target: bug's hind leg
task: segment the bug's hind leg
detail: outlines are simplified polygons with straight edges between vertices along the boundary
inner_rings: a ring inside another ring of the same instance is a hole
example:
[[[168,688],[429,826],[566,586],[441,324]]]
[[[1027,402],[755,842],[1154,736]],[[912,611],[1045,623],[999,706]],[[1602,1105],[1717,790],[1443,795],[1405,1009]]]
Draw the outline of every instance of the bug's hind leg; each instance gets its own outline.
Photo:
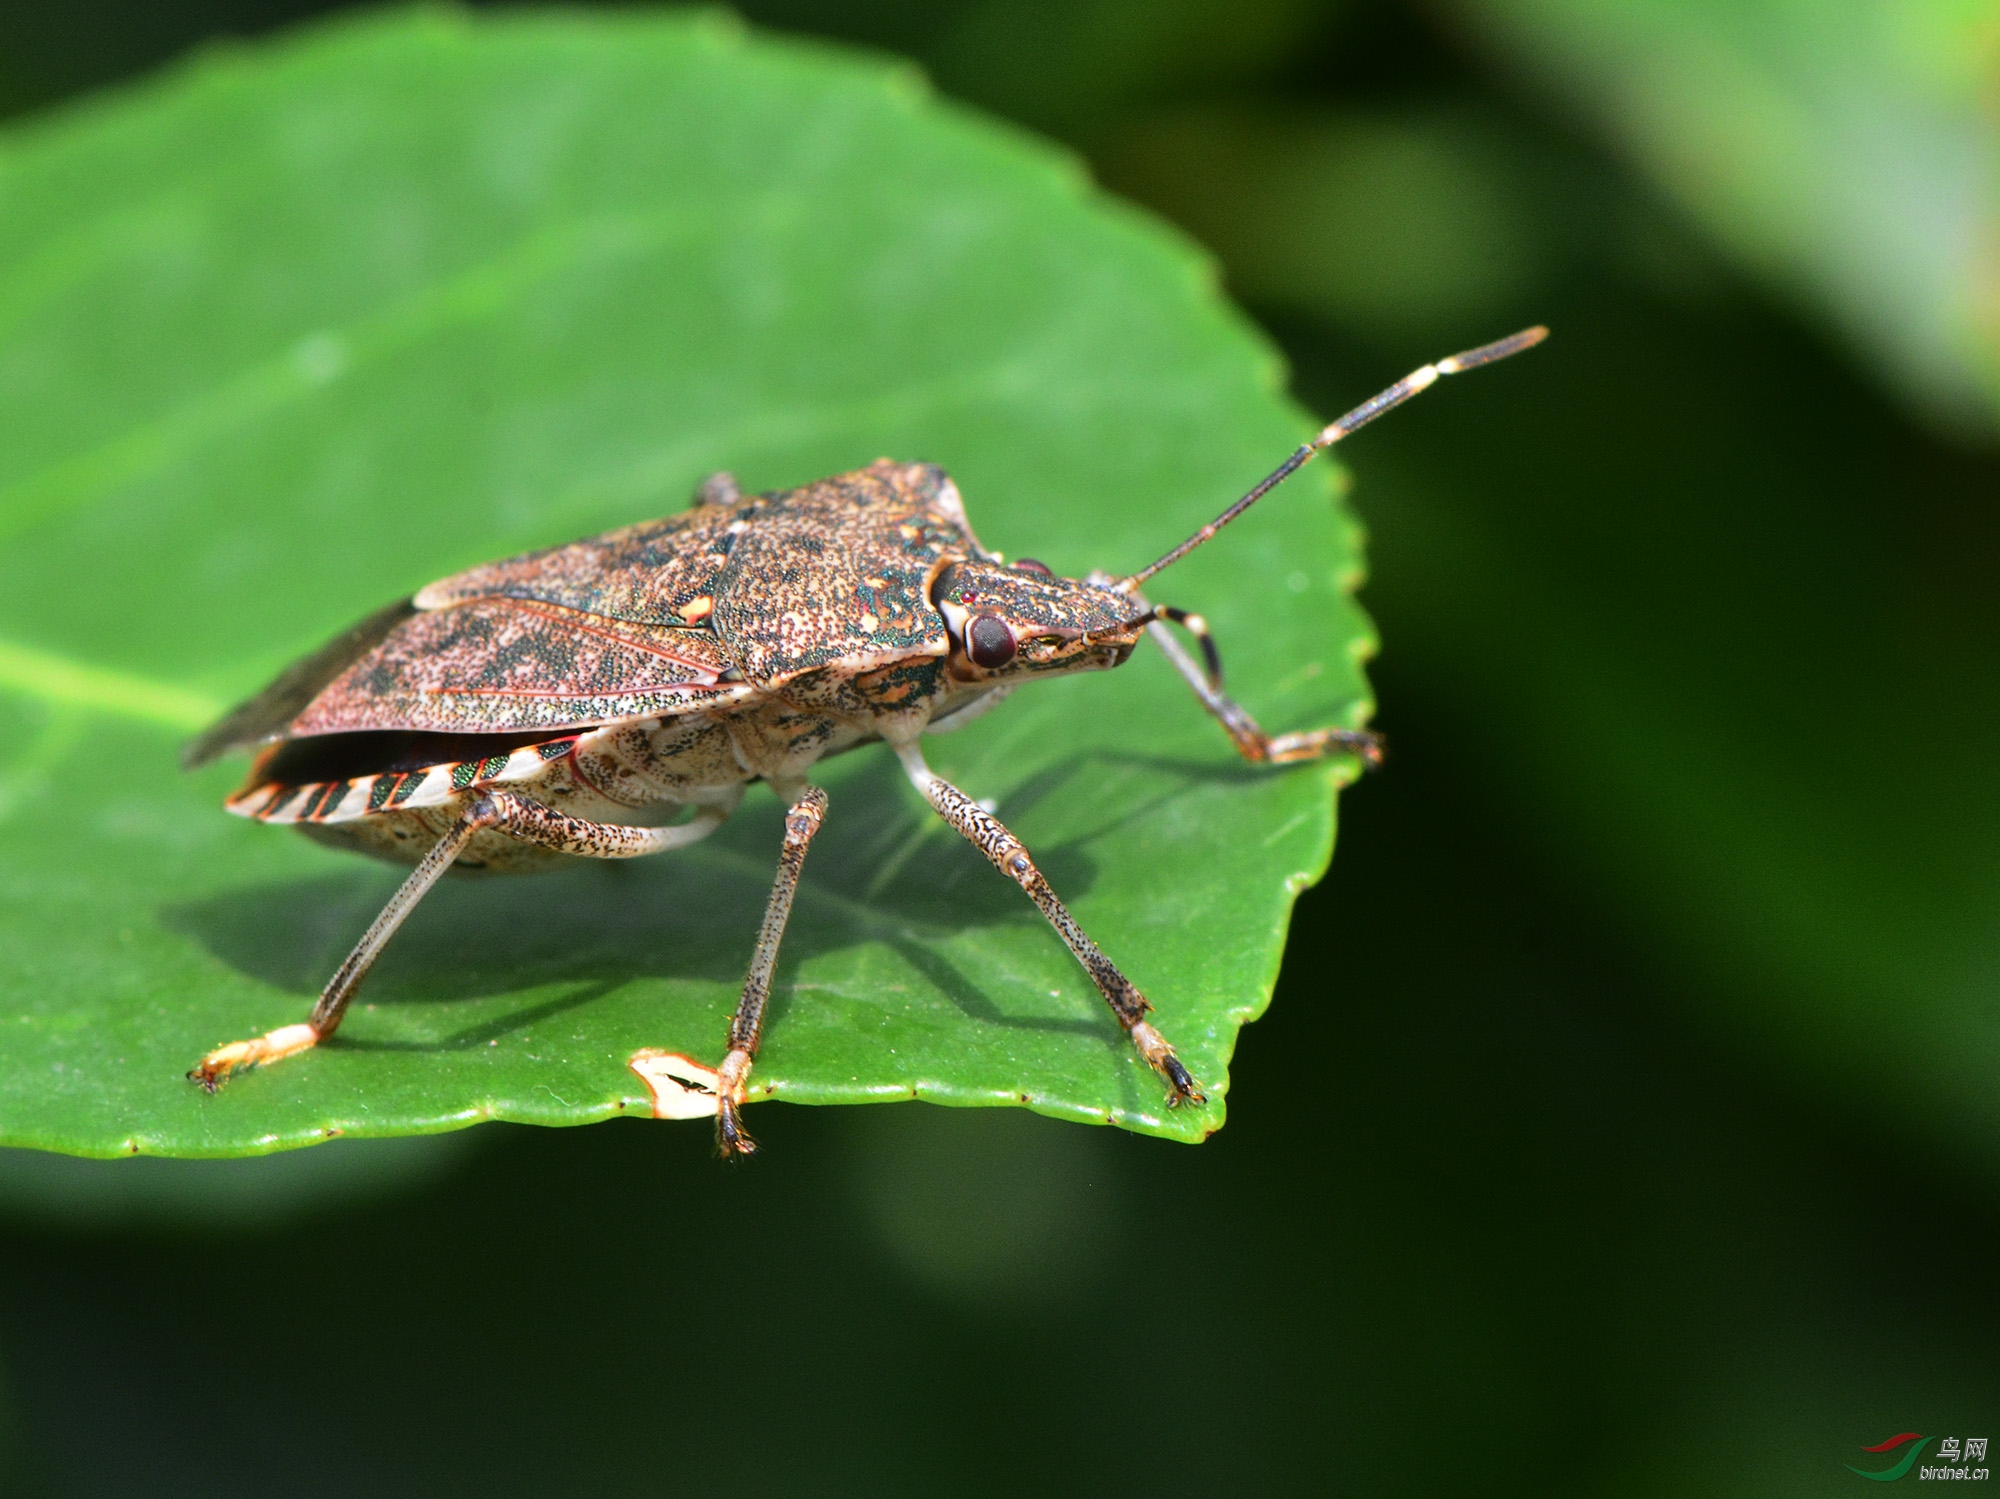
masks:
[[[823,789],[806,787],[793,799],[786,816],[784,842],[771,895],[739,1003],[730,1023],[727,1055],[719,1071],[717,1131],[718,1150],[725,1156],[753,1154],[757,1148],[755,1140],[742,1128],[739,1115],[750,1070],[759,1047],[773,969],[809,846],[821,823],[828,802]]]
[[[1203,1093],[1164,1037],[1145,1018],[1152,1008],[1150,1002],[1085,933],[1052,890],[1019,840],[997,819],[957,788],[930,772],[916,743],[895,747],[908,775],[936,811],[1030,897],[1082,966],[1142,1056],[1169,1085],[1169,1106],[1205,1101]]]
[[[492,829],[566,853],[597,858],[639,857],[686,846],[708,835],[727,818],[734,804],[701,808],[689,822],[667,827],[643,828],[589,822],[560,813],[515,793],[495,790],[480,796],[424,857],[372,923],[324,989],[307,1022],[279,1028],[254,1039],[229,1043],[206,1054],[186,1076],[212,1094],[234,1071],[271,1063],[311,1048],[335,1032],[354,993],[391,938],[429,890],[481,831]]]
[[[1341,750],[1359,755],[1369,768],[1381,764],[1385,747],[1381,736],[1369,730],[1330,728],[1273,735],[1267,734],[1247,711],[1223,692],[1220,655],[1201,615],[1160,605],[1147,628],[1210,714],[1216,718],[1244,758],[1255,763],[1285,764],[1319,759]],[[1186,628],[1199,642],[1204,660],[1198,664],[1166,626],[1167,620]]]

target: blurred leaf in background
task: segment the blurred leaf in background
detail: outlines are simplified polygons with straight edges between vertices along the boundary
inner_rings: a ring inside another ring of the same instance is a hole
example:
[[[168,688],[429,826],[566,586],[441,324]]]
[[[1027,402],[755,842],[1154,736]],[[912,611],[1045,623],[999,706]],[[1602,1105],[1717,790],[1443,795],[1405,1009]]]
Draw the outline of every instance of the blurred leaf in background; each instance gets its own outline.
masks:
[[[1401,347],[1417,336],[1449,342],[1478,327],[1500,328],[1550,282],[1566,250],[1559,223],[1541,215],[1530,164],[1502,125],[1459,107],[1390,113],[1237,104],[1139,114],[1096,139],[1093,157],[1110,184],[1168,213],[1222,256],[1232,290],[1263,310],[1309,317],[1385,346]]]
[[[1222,6],[1207,0],[1159,0],[1148,5],[1122,0],[971,0],[941,25],[922,55],[942,88],[1055,134],[1071,136],[1114,114],[1173,97],[1253,86],[1321,25],[1329,8],[1318,0],[1241,0]]]
[[[1989,441],[2000,431],[2000,8],[1985,0],[1437,0],[1437,10],[1552,99],[1572,108],[1642,170],[1775,295],[1835,328],[1916,412],[1945,429]]]

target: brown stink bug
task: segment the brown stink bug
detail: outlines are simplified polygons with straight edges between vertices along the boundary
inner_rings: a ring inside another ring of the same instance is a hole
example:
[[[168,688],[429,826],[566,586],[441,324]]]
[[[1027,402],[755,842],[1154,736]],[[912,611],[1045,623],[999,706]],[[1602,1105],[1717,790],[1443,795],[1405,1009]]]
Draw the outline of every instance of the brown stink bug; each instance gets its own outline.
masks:
[[[714,1087],[720,1149],[729,1154],[755,1150],[739,1119],[780,939],[826,796],[807,779],[820,758],[872,740],[886,741],[931,806],[1037,904],[1177,1103],[1201,1101],[1200,1087],[1147,1017],[1151,1004],[1076,923],[1017,839],[988,810],[926,767],[919,736],[965,724],[1028,679],[1119,666],[1150,633],[1247,760],[1281,765],[1344,751],[1379,760],[1380,742],[1369,731],[1333,728],[1271,736],[1222,691],[1219,657],[1200,616],[1146,601],[1141,585],[1210,537],[1321,450],[1445,376],[1523,351],[1546,336],[1536,327],[1416,371],[1327,427],[1216,519],[1140,572],[1065,580],[1031,559],[1008,565],[977,542],[954,484],[938,467],[885,461],[796,489],[746,498],[727,474],[711,477],[686,513],[460,573],[374,614],[293,667],[187,747],[190,768],[240,746],[259,750],[230,811],[417,866],[331,979],[307,1021],[214,1049],[188,1075],[211,1092],[235,1069],[276,1061],[332,1036],[356,988],[399,925],[448,867],[527,870],[570,856],[623,859],[687,846],[714,831],[760,779],[789,806],[777,876]],[[1189,629],[1203,653],[1198,663],[1166,625]]]

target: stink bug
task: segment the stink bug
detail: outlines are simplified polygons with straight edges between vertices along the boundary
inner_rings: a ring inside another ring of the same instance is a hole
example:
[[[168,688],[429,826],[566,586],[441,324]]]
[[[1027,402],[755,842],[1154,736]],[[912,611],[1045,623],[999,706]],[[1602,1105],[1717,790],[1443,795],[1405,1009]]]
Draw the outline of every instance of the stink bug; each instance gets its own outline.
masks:
[[[745,497],[724,473],[705,481],[686,513],[456,574],[372,615],[289,670],[186,747],[189,768],[236,748],[256,748],[254,767],[228,810],[416,866],[331,979],[307,1021],[211,1050],[188,1075],[212,1093],[234,1070],[276,1061],[331,1037],[358,985],[399,925],[448,867],[524,870],[572,856],[622,859],[688,846],[721,825],[753,781],[766,781],[789,808],[776,879],[713,1091],[722,1152],[755,1150],[738,1117],[761,1033],[773,965],[805,858],[828,802],[807,777],[820,758],[873,740],[886,741],[930,806],[1032,899],[1085,970],[1174,1103],[1202,1101],[1200,1087],[1147,1016],[1151,1004],[1072,919],[1023,846],[989,810],[927,768],[919,736],[963,725],[1033,678],[1119,666],[1149,633],[1247,760],[1282,765],[1346,751],[1377,762],[1381,742],[1367,730],[1330,728],[1271,736],[1222,691],[1220,657],[1200,616],[1145,600],[1142,585],[1213,535],[1318,452],[1437,380],[1529,348],[1547,335],[1540,327],[1424,367],[1332,423],[1213,521],[1138,573],[1065,579],[1031,559],[1008,565],[977,542],[956,487],[939,467],[887,461],[788,491]],[[1167,626],[1184,627],[1201,647],[1198,662]]]

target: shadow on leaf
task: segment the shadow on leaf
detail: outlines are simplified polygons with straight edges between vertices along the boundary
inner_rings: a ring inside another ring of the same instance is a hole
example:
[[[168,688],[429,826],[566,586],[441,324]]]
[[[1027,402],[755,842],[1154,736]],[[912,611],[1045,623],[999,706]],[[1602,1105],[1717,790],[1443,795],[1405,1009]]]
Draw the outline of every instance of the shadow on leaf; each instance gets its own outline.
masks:
[[[679,854],[628,864],[580,862],[525,878],[468,875],[443,881],[408,919],[366,982],[370,1006],[452,1002],[557,986],[560,991],[435,1040],[342,1039],[359,1050],[468,1050],[592,1004],[635,980],[673,976],[733,988],[740,982],[755,938],[780,837],[778,806],[762,796],[708,842]],[[945,950],[948,939],[981,927],[1042,925],[1038,913],[982,857],[916,802],[893,763],[874,757],[829,767],[833,808],[811,856],[782,952],[770,1022],[777,1025],[796,1002],[793,977],[816,957],[875,941],[891,949],[933,990],[978,1023],[1095,1037],[1121,1049],[1125,1041],[1108,1015],[1060,1017],[1011,1013]],[[163,908],[161,921],[249,976],[301,997],[315,994],[399,882],[395,870],[356,863],[339,875],[232,892]],[[1033,820],[1044,803],[1089,807],[1091,825],[1036,848],[1037,863],[1066,899],[1088,894],[1098,879],[1089,844],[1157,811],[1199,781],[1255,774],[1244,767],[1085,752],[1043,769],[1002,799],[1002,814]]]

